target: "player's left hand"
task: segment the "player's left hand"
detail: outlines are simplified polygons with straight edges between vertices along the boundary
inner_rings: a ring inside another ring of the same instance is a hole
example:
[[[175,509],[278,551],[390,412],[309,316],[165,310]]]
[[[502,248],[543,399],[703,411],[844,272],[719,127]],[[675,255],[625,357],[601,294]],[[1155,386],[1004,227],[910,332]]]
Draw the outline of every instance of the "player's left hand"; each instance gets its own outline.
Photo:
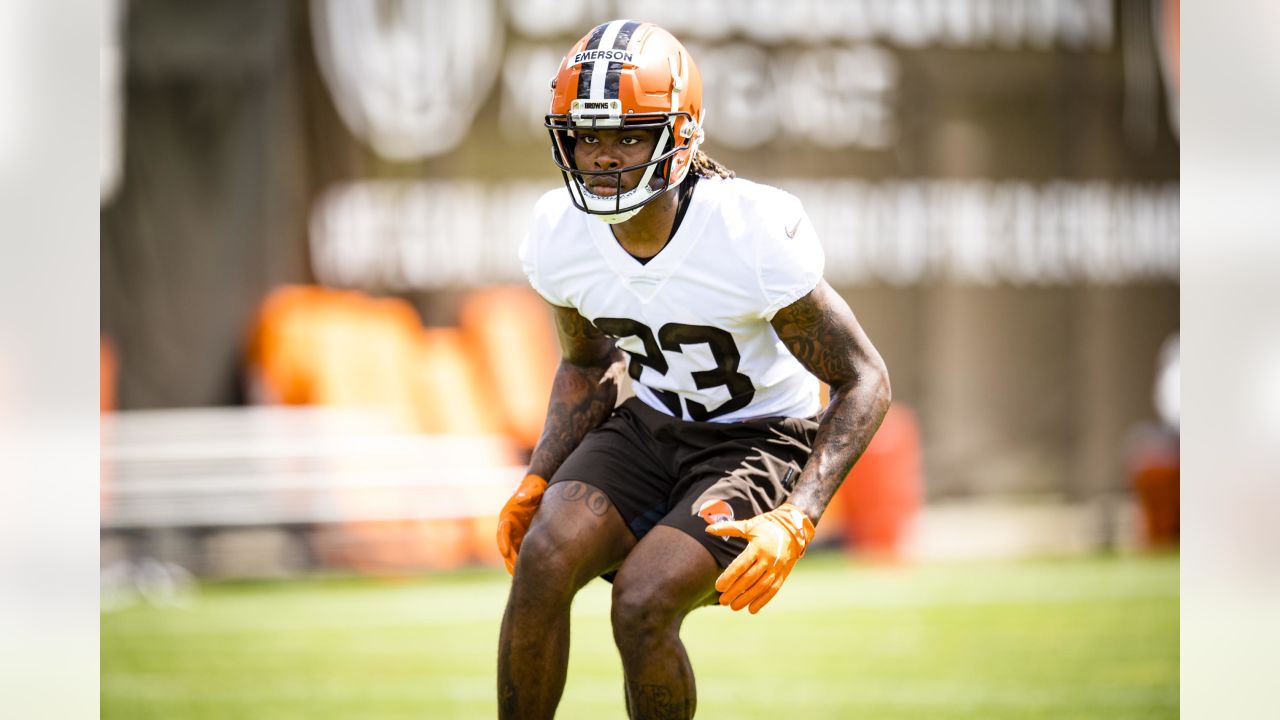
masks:
[[[749,606],[752,614],[756,613],[775,596],[796,562],[804,553],[814,534],[814,526],[807,516],[796,506],[786,503],[771,511],[745,520],[715,523],[706,527],[706,532],[723,537],[740,537],[748,540],[748,546],[726,569],[715,582],[715,589],[721,593],[720,604],[730,606],[735,612]]]

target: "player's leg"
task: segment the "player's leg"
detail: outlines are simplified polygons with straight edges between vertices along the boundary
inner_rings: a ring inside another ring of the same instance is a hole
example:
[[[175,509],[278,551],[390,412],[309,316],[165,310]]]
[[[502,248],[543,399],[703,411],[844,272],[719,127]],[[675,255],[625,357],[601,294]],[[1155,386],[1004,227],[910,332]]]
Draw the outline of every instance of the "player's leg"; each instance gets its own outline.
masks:
[[[552,718],[562,693],[568,660],[570,603],[576,592],[592,579],[618,565],[636,543],[635,537],[603,491],[583,482],[567,481],[553,483],[547,490],[520,549],[500,635],[498,682],[500,718]]]
[[[753,516],[782,504],[794,485],[794,479],[808,457],[817,423],[810,419],[772,418],[728,424],[677,421],[669,418],[649,418],[657,436],[669,440],[663,450],[680,480],[671,492],[667,513],[627,556],[615,581],[612,619],[615,639],[623,659],[629,710],[632,717],[690,718],[697,704],[693,674],[679,632],[684,617],[694,608],[718,598],[713,582],[747,545],[741,538],[721,538],[705,533],[707,523]]]
[[[628,556],[615,578],[611,616],[615,641],[622,657],[629,715],[633,718],[661,718],[665,720],[692,717],[697,705],[693,671],[678,633],[684,618],[690,611],[714,598],[714,582],[721,570],[710,551],[684,531],[665,525],[659,525],[644,536]]]

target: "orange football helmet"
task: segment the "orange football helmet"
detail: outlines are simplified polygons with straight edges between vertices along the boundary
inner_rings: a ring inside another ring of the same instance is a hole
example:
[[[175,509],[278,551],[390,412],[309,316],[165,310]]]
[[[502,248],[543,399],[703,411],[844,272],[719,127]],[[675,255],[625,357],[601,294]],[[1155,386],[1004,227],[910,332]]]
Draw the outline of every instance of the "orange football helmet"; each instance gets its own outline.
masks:
[[[575,206],[610,223],[623,222],[638,213],[642,207],[685,179],[703,135],[702,81],[693,57],[672,34],[652,23],[629,20],[616,20],[599,25],[580,39],[565,56],[551,84],[552,98],[545,124],[552,138],[553,160],[560,169]],[[647,162],[614,170],[592,171],[578,169],[572,157],[577,129],[619,129],[624,127],[661,129],[652,155]],[[609,175],[622,185],[622,174],[639,169],[646,170],[636,188],[610,197],[593,194],[585,183],[587,177]]]

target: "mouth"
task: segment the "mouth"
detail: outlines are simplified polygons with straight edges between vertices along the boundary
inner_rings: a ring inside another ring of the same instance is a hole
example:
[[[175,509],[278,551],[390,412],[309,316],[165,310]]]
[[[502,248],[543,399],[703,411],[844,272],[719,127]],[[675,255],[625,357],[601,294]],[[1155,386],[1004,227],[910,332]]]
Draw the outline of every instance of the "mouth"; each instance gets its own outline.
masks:
[[[617,183],[606,181],[592,182],[587,183],[587,187],[592,194],[599,196],[612,196],[618,194],[619,186]]]

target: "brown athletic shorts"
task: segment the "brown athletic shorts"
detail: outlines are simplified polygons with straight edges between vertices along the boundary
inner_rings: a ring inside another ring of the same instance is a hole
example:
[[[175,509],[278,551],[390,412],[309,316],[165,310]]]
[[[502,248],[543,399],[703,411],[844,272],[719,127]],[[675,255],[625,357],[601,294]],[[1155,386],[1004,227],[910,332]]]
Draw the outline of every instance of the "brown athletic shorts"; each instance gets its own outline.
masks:
[[[658,524],[674,527],[688,534],[708,549],[722,569],[747,547],[744,539],[714,537],[703,530],[711,521],[748,518],[775,508],[785,501],[811,451],[817,427],[816,419],[773,417],[733,423],[683,421],[656,410],[634,397],[622,403],[602,426],[589,433],[554,475],[551,482],[579,481],[604,490],[638,540]]]

